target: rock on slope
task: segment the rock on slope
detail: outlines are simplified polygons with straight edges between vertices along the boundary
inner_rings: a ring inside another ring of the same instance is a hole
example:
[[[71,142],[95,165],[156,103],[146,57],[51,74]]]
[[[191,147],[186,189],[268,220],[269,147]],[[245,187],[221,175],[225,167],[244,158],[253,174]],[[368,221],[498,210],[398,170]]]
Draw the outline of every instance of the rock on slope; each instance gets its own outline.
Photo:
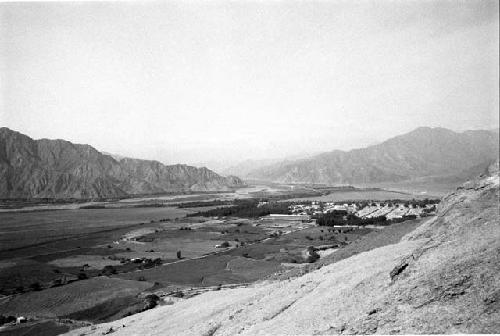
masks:
[[[110,323],[72,331],[71,335],[100,335],[113,327],[114,335],[218,335],[321,334],[420,333],[490,333],[500,331],[500,247],[498,162],[485,177],[468,183],[443,199],[437,215],[395,244],[381,247],[329,265],[295,279],[257,284],[252,287],[212,292],[169,306],[165,306]]]
[[[176,165],[166,166],[156,161],[140,160],[124,158],[119,160],[101,153],[91,146],[76,144],[62,140],[33,140],[27,136],[4,127],[0,129],[0,198],[20,198],[37,197],[60,198],[95,198],[116,197],[129,195],[184,191],[190,190],[195,191],[228,190],[233,187],[243,186],[243,182],[237,177],[223,177],[205,168],[198,168],[185,165]]]
[[[318,155],[303,160],[286,161],[257,169],[247,175],[251,178],[269,180],[277,182],[295,182],[337,184],[365,184],[387,182],[397,182],[425,178],[466,181],[470,176],[461,179],[465,174],[469,174],[471,169],[477,167],[472,176],[477,175],[490,164],[498,158],[498,148],[499,139],[497,131],[476,130],[458,133],[442,128],[421,127],[411,132],[390,139],[382,143],[364,148],[351,150],[347,152],[338,150]]]

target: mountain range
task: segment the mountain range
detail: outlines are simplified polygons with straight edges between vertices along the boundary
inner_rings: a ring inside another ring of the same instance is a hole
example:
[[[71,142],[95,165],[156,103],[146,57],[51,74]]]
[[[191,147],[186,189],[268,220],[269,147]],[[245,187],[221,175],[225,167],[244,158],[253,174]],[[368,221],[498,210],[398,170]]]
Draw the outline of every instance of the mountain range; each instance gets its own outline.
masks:
[[[0,198],[103,198],[122,197],[141,194],[153,194],[169,192],[202,191],[222,191],[245,185],[241,179],[233,176],[223,177],[204,167],[200,168],[181,164],[173,165],[165,165],[157,161],[122,158],[116,159],[109,155],[104,154],[89,145],[75,144],[62,140],[34,139],[2,126],[0,130]]]
[[[243,180],[234,176],[222,176],[208,169],[179,164],[175,165],[165,165],[157,161],[133,159],[100,152],[91,146],[71,143],[63,140],[34,139],[4,127],[0,129],[0,198],[107,198],[170,192],[203,191],[221,191],[244,186]],[[247,161],[231,170],[244,178],[284,183],[317,183],[331,185],[363,185],[406,182],[417,183],[424,180],[434,183],[445,181],[462,182],[473,176],[483,172],[486,167],[498,158],[499,130],[475,130],[458,133],[444,128],[421,127],[373,146],[347,151],[336,150],[299,159],[291,159],[280,161]]]
[[[304,159],[279,162],[252,170],[242,177],[284,183],[319,183],[331,185],[354,184],[369,184],[385,182],[413,181],[424,178],[438,180],[466,180],[471,176],[481,173],[494,161],[498,158],[499,142],[499,135],[498,130],[476,130],[459,133],[443,128],[420,127],[410,132],[369,147],[347,151],[336,150]]]

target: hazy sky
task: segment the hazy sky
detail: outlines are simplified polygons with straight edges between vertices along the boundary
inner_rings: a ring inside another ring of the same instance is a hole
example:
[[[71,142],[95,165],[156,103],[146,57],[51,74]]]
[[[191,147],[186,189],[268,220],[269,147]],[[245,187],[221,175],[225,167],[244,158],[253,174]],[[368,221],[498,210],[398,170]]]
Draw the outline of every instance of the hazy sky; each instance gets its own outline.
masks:
[[[210,1],[37,3],[0,3],[0,124],[38,138],[61,138],[80,143],[88,143],[100,150],[140,158],[157,159],[166,163],[209,163],[285,156],[300,153],[360,147],[409,131],[419,126],[441,126],[457,130],[499,127],[499,35],[498,1],[383,1]]]

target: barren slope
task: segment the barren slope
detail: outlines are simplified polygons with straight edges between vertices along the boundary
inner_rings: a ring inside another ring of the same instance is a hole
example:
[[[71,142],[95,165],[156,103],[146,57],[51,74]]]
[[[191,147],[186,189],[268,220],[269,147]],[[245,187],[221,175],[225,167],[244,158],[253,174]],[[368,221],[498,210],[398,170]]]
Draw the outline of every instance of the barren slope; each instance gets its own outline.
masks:
[[[235,176],[223,177],[206,168],[198,168],[182,164],[168,165],[155,161],[124,158],[117,160],[100,152],[88,145],[75,144],[62,140],[33,140],[27,136],[4,127],[0,127],[0,198],[96,198],[123,197],[129,195],[192,191],[210,191],[229,190],[235,187],[241,187],[244,183]]]
[[[115,335],[234,335],[299,334],[406,333],[471,333],[498,332],[500,328],[500,262],[499,181],[497,164],[487,176],[469,183],[443,199],[437,216],[426,222],[396,244],[381,247],[323,267],[301,277],[286,281],[266,282],[252,287],[211,292],[170,306],[165,306],[111,323],[73,331],[73,335],[100,335],[112,327]]]

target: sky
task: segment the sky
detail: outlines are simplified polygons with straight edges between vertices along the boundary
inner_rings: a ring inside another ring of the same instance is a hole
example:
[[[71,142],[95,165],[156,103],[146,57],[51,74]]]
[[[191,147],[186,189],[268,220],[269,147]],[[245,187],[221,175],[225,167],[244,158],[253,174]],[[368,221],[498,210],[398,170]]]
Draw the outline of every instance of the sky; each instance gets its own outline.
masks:
[[[155,159],[168,164],[181,163],[218,167],[249,159],[279,158],[339,149],[346,150],[370,145],[421,126],[444,127],[456,130],[497,128],[499,123],[499,10],[497,0],[411,1],[188,1],[0,3],[0,124],[35,138],[61,138],[77,143],[87,143],[102,151],[143,159]]]

